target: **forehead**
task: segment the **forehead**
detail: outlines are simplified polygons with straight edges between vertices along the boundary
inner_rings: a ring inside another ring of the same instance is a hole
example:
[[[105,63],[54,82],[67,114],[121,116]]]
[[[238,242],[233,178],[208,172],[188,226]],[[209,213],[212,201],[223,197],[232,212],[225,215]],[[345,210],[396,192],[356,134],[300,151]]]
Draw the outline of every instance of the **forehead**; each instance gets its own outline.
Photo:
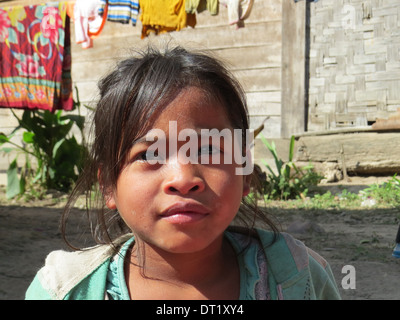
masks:
[[[196,129],[207,128],[211,129],[214,128],[221,129],[228,128],[232,128],[226,109],[222,102],[216,97],[212,96],[199,88],[195,87],[189,87],[182,90],[177,96],[162,112],[157,118],[154,123],[153,128],[166,129],[171,121],[177,121],[178,131],[187,128],[192,128]]]

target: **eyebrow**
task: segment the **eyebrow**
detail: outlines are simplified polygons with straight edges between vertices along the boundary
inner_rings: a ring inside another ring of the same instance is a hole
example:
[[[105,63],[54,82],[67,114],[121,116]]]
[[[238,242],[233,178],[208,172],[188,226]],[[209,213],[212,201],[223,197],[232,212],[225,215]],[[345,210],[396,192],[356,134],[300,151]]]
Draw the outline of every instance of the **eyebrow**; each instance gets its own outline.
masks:
[[[150,141],[146,140],[146,135],[144,136],[139,138],[132,142],[132,147],[138,144],[146,144],[146,145],[154,143],[154,141]]]
[[[202,138],[202,136],[210,137],[211,138],[215,136],[219,136],[219,132],[220,132],[225,129],[230,129],[228,128],[224,128],[220,130],[221,129],[215,128],[205,128],[201,127],[203,128],[195,128],[197,129],[189,128],[193,130],[194,130],[196,135],[200,138]],[[154,143],[156,141],[152,140],[147,140],[147,132],[146,135],[143,136],[139,138],[132,142],[132,147],[138,144],[142,144],[150,145]],[[202,130],[207,130],[208,132],[208,134],[202,134]],[[217,133],[216,133],[211,130],[216,129],[217,131]],[[169,140],[169,137],[166,139]],[[164,133],[166,132],[164,131],[163,131]],[[158,139],[160,138],[158,137],[157,137]],[[178,135],[179,137],[179,132]]]

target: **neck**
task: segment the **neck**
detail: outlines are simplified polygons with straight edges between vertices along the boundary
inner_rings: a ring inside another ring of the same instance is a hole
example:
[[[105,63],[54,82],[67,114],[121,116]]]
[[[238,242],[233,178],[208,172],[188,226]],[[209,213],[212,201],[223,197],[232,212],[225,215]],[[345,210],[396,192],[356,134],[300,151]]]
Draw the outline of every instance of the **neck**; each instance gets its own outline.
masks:
[[[230,261],[233,251],[228,243],[221,238],[219,241],[201,251],[192,253],[172,253],[164,251],[150,244],[139,242],[136,243],[132,251],[131,260],[134,264],[141,267],[145,276],[151,278],[175,282],[194,283],[201,279],[205,279],[210,277],[217,276],[223,271],[227,261]]]
[[[223,236],[219,241],[211,246],[199,252],[178,254],[166,252],[146,243],[136,242],[129,257],[132,263],[126,266],[126,277],[134,294],[148,290],[148,295],[155,299],[157,291],[162,292],[164,298],[170,297],[174,299],[179,294],[194,294],[195,299],[200,298],[217,299],[227,292],[233,295],[228,297],[237,299],[239,294],[239,270],[236,255],[232,247]],[[141,288],[141,290],[135,290],[134,288],[138,289],[140,283],[145,284],[145,288]],[[145,262],[142,264],[142,252],[145,252]],[[153,284],[155,291],[151,290]],[[223,290],[229,288],[229,290]]]

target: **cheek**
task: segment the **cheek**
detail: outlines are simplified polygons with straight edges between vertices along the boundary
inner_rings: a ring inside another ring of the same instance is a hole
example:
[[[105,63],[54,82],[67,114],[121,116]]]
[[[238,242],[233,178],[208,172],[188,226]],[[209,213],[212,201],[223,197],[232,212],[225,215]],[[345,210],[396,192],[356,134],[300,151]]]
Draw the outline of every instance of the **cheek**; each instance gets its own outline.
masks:
[[[140,194],[135,195],[131,194],[132,195],[123,197],[120,195],[116,202],[116,207],[121,217],[129,228],[134,232],[135,232],[139,225],[143,229],[149,228],[148,227],[149,218],[146,219],[146,215],[148,217],[150,216],[146,210],[149,210],[149,199],[147,199]]]
[[[138,192],[140,191],[137,183],[132,182],[136,178],[127,172],[123,172],[120,176],[117,182],[116,190],[114,190],[113,195],[108,202],[110,204],[114,203],[119,212],[123,215],[130,207],[133,211],[137,205],[137,197],[141,198],[141,194]]]
[[[141,220],[141,216],[151,209],[158,192],[158,186],[160,185],[160,181],[158,181],[157,175],[151,174],[144,174],[127,170],[120,175],[117,184],[117,189],[114,193],[113,200],[118,210],[122,217],[126,222],[134,220]]]
[[[223,172],[218,172],[214,175],[208,178],[208,182],[209,186],[213,191],[217,195],[222,198],[221,200],[229,204],[230,202],[233,206],[240,204],[244,191],[243,177],[233,174],[229,171],[221,171]]]

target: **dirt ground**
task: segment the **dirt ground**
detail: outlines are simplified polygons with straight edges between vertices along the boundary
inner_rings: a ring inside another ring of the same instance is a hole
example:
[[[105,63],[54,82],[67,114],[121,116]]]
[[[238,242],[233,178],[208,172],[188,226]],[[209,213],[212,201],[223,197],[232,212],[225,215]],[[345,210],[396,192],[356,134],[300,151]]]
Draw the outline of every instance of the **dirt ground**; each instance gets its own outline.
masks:
[[[391,256],[400,219],[400,209],[363,209],[349,211],[345,210],[337,211],[330,210],[318,211],[286,209],[269,209],[271,215],[281,222],[282,229],[290,231],[307,245],[322,255],[330,263],[343,299],[348,300],[380,299],[387,300],[400,299],[400,260]],[[37,271],[42,265],[47,254],[54,249],[66,248],[60,237],[58,226],[62,210],[62,204],[54,205],[54,201],[46,200],[28,205],[19,203],[5,202],[4,197],[0,199],[0,300],[23,299],[26,290]],[[349,271],[341,270],[346,266],[353,266],[355,288],[343,289],[342,282],[349,284]],[[372,180],[358,181],[353,180],[346,190],[356,191],[368,184]],[[340,186],[330,185],[331,189]]]

